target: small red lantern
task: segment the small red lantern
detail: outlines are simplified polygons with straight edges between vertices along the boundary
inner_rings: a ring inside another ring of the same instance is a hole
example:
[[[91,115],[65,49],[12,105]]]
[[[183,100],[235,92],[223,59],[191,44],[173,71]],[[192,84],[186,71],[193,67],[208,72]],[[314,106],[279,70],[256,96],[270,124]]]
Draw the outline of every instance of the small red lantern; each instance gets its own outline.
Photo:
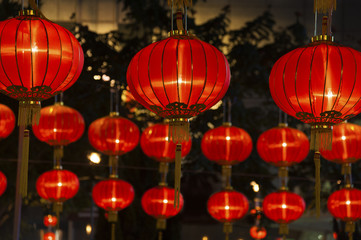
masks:
[[[205,133],[202,139],[201,148],[203,153],[209,160],[214,161],[218,164],[223,165],[233,165],[243,161],[248,158],[252,150],[252,140],[249,134],[244,130],[240,128],[232,126],[228,123],[225,123],[224,125],[210,130]]]
[[[270,219],[280,224],[280,234],[284,235],[288,234],[288,228],[287,224],[288,224],[298,219],[302,216],[305,209],[305,203],[303,199],[298,195],[294,193],[284,190],[280,190],[282,191],[275,192],[268,195],[264,198],[263,205],[263,210],[265,215]]]
[[[327,206],[329,211],[334,217],[342,220],[342,221],[346,222],[346,226],[345,230],[351,237],[355,229],[355,222],[361,219],[361,191],[357,189],[353,188],[344,188],[331,194],[328,199]]]
[[[0,104],[0,140],[1,140],[9,136],[14,129],[15,125],[15,116],[12,110],[8,107],[6,105]]]
[[[45,232],[43,239],[46,240],[55,240],[56,238],[56,237],[55,233],[51,232],[47,232],[46,234]]]
[[[88,130],[88,136],[90,144],[96,149],[101,152],[108,155],[115,156],[119,156],[124,154],[132,150],[137,146],[139,139],[139,131],[138,127],[134,123],[129,120],[119,116],[118,113],[111,113],[111,115],[98,119],[91,123]]]
[[[108,217],[108,222],[117,222],[117,212],[129,206],[132,202],[134,198],[134,190],[131,184],[125,181],[118,179],[109,179],[101,181],[95,185],[92,191],[92,196],[95,203],[100,207],[109,212]]]
[[[334,126],[333,131],[332,150],[321,150],[321,155],[327,160],[341,164],[346,164],[353,163],[361,159],[361,126],[355,124],[349,123],[342,123]]]
[[[245,216],[249,208],[249,204],[247,199],[242,193],[232,190],[224,190],[214,194],[208,199],[207,206],[208,211],[211,216],[218,221],[224,223],[224,229],[223,229],[227,237],[232,231],[232,222],[240,219]]]
[[[303,132],[296,129],[284,126],[281,126],[270,129],[261,134],[257,141],[257,149],[258,153],[262,159],[266,162],[279,167],[288,167],[301,162],[306,158],[309,152],[309,141],[307,137]]]
[[[169,141],[168,137],[169,125],[164,123],[156,124],[145,129],[142,134],[140,141],[141,147],[144,153],[149,157],[154,159],[159,162],[173,162],[175,159],[175,154],[176,144],[170,141]],[[184,157],[190,152],[192,144],[192,140],[190,138],[186,141],[182,141],[182,149],[181,156]]]
[[[79,182],[78,178],[75,174],[71,172],[66,170],[55,169],[46,172],[39,176],[36,183],[36,188],[39,196],[45,199],[55,203],[54,207],[56,211],[60,211],[63,202],[75,196],[78,191],[79,187]]]
[[[254,226],[250,228],[250,236],[256,240],[260,240],[265,238],[267,236],[267,232],[265,228],[263,227]]]
[[[54,105],[46,107],[41,110],[41,114],[39,122],[39,125],[34,125],[33,128],[34,135],[41,141],[45,142],[50,145],[55,147],[54,156],[61,158],[63,155],[63,149],[62,147],[67,145],[78,140],[82,135],[84,131],[85,125],[84,120],[81,114],[76,110],[72,108],[65,106],[61,102]]]
[[[0,196],[4,193],[7,187],[7,179],[3,172],[0,171]]]
[[[57,217],[53,215],[49,215],[51,214],[44,216],[43,222],[46,227],[55,227],[57,225],[58,221]]]

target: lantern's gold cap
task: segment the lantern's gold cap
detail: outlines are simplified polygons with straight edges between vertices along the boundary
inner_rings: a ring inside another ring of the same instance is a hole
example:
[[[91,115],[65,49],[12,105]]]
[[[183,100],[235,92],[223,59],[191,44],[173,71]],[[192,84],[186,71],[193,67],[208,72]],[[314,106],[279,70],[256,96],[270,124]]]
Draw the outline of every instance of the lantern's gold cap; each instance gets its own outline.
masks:
[[[189,31],[185,30],[174,30],[169,32],[169,36],[188,36],[190,35]]]
[[[318,36],[313,36],[311,39],[312,44],[314,42],[334,42],[334,36],[328,35],[316,35]]]
[[[28,10],[22,10],[18,12],[19,16],[40,16],[38,12],[31,9],[26,9]]]

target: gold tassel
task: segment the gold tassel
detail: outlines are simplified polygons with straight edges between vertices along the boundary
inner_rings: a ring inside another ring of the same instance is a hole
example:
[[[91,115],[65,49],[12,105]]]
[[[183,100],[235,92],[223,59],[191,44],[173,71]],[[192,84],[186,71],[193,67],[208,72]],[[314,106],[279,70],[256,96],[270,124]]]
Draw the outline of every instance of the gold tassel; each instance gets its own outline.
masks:
[[[182,146],[181,144],[177,144],[176,146],[175,161],[175,193],[174,204],[174,208],[179,208],[180,189],[181,181],[181,165],[182,157],[181,159]]]
[[[118,218],[118,212],[116,211],[109,211],[108,214],[108,222],[117,222]]]
[[[345,232],[348,233],[349,239],[350,240],[354,239],[353,238],[353,234],[355,231],[355,223],[351,221],[347,221],[349,222],[346,222],[345,228]]]
[[[312,126],[311,133],[311,138],[310,149],[312,150],[319,151],[320,149],[323,150],[331,150],[332,148],[332,127],[326,126]]]
[[[172,141],[170,140],[171,138],[174,143],[181,143],[185,141],[188,141],[190,137],[189,130],[189,123],[188,119],[171,119],[169,123],[168,141]]]
[[[315,194],[316,216],[319,217],[320,215],[320,195],[321,187],[320,170],[320,152],[318,151],[317,150],[314,154],[315,172]]]
[[[27,196],[28,186],[28,170],[29,150],[29,130],[25,129],[24,132],[22,149],[22,153],[20,181],[20,194],[23,196],[21,197],[25,197]]]
[[[223,227],[223,231],[225,234],[225,239],[228,240],[229,240],[229,234],[232,233],[233,229],[232,228],[232,223],[229,222],[225,222]]]
[[[41,106],[40,101],[21,101],[19,102],[18,121],[18,126],[25,126],[25,127],[29,125],[38,125],[39,123]]]
[[[169,6],[173,6],[173,5],[178,7],[179,8],[183,7],[184,5],[189,7],[192,6],[192,0],[168,0],[168,4]]]
[[[314,0],[314,12],[316,12],[316,11],[320,13],[326,14],[330,12],[331,11],[336,10],[336,0]]]
[[[289,231],[288,225],[284,223],[281,223],[279,227],[279,234],[282,235],[288,235]]]
[[[109,158],[109,166],[111,170],[110,177],[111,178],[118,178],[118,162],[119,156],[115,155],[110,155]]]
[[[160,186],[167,186],[167,177],[168,169],[169,167],[167,162],[160,162],[159,165],[159,172],[161,176],[161,181],[159,183]]]
[[[55,202],[53,205],[53,210],[56,214],[58,217],[61,211],[62,213],[63,207],[63,203],[61,202]]]
[[[112,230],[111,228],[111,240],[115,240],[115,223],[112,223],[111,226]]]
[[[288,168],[286,167],[280,167],[278,173],[279,179],[280,177],[281,185],[281,190],[287,190],[287,185],[286,187],[287,183],[288,173]]]
[[[55,160],[55,164],[54,168],[56,169],[60,169],[61,167],[61,160],[63,157],[63,146],[54,146],[54,151],[53,156]]]
[[[166,228],[166,219],[157,219],[156,225],[156,229],[161,230],[165,230]]]
[[[232,189],[231,185],[231,181],[232,167],[231,165],[223,165],[222,168],[222,176],[224,180],[224,185],[225,189]]]
[[[158,240],[162,240],[162,231],[158,231]]]

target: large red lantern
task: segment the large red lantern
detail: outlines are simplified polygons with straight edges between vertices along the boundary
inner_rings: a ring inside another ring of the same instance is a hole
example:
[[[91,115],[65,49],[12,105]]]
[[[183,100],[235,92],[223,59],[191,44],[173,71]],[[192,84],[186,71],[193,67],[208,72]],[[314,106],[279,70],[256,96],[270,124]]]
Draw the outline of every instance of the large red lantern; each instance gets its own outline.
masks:
[[[149,127],[144,130],[141,136],[140,143],[142,149],[145,154],[149,157],[159,162],[172,162],[175,160],[175,156],[176,144],[170,141],[169,140],[168,132],[169,130],[169,125],[164,123],[159,123],[161,124],[156,124]],[[181,156],[184,157],[191,151],[192,141],[190,137],[187,141],[182,141],[182,147]]]
[[[233,165],[243,161],[248,158],[252,150],[253,145],[252,140],[249,134],[244,130],[240,128],[232,126],[228,123],[227,123],[222,126],[212,129],[206,132],[202,138],[201,147],[203,153],[209,160],[214,161],[218,164],[223,165]]]
[[[139,129],[134,123],[129,120],[119,116],[117,113],[112,113],[111,115],[98,119],[91,123],[88,130],[88,136],[90,144],[96,149],[101,152],[108,155],[115,156],[119,156],[124,154],[132,150],[137,146],[139,139]]]
[[[15,116],[12,110],[8,107],[6,105],[0,104],[0,140],[5,138],[9,136],[14,129],[15,125]]]
[[[353,233],[355,230],[355,222],[361,219],[361,191],[357,189],[353,188],[344,188],[331,194],[328,199],[327,206],[329,211],[335,218],[340,219],[346,223],[346,232],[348,232],[351,238]]]
[[[249,207],[248,199],[241,193],[233,190],[224,190],[214,194],[208,199],[207,206],[208,211],[211,216],[218,221],[224,223],[224,231],[227,237],[232,231],[232,222],[240,219],[245,216],[248,211]]]
[[[1,40],[0,49],[0,57],[1,61],[0,68],[0,92],[20,101],[19,120],[19,125],[27,125],[33,123],[33,118],[31,114],[35,115],[35,124],[39,117],[40,105],[40,101],[47,99],[59,93],[64,91],[74,84],[81,73],[84,61],[83,51],[79,43],[73,35],[66,29],[52,22],[41,17],[31,10],[21,11],[20,16],[0,22],[0,36]]]
[[[79,181],[77,176],[73,173],[67,170],[54,169],[46,172],[39,176],[36,183],[36,188],[39,196],[56,204],[54,206],[57,211],[60,211],[63,202],[75,196],[78,191],[79,187]]]
[[[0,196],[4,193],[7,187],[7,179],[3,172],[0,171]]]
[[[349,123],[343,123],[336,125],[333,129],[333,133],[332,150],[321,150],[321,155],[327,160],[341,164],[346,164],[353,163],[361,159],[361,126],[355,124]]]
[[[108,218],[108,222],[117,222],[117,212],[129,206],[132,202],[134,198],[134,190],[131,184],[125,181],[118,179],[109,179],[101,181],[95,185],[92,191],[92,195],[93,199],[97,206],[101,207],[109,213]]]
[[[34,135],[41,141],[45,142],[50,145],[55,147],[54,156],[61,158],[63,154],[63,147],[69,144],[78,140],[82,135],[84,131],[85,125],[84,120],[81,114],[76,110],[72,108],[65,106],[61,102],[54,105],[46,107],[41,110],[41,114],[39,122],[39,125],[34,125],[33,128]]]
[[[149,215],[157,219],[157,229],[163,230],[166,226],[166,219],[167,219],[176,215],[180,212],[183,207],[184,201],[182,195],[180,195],[179,204],[179,208],[174,208],[175,194],[174,189],[164,186],[157,186],[146,191],[143,195],[141,201],[142,207],[145,212]]]
[[[303,132],[296,129],[285,126],[280,126],[268,130],[261,134],[257,141],[257,149],[258,153],[263,160],[269,163],[278,167],[288,167],[301,162],[306,158],[309,152],[309,141],[307,137]]]
[[[254,226],[250,228],[250,235],[253,239],[258,240],[264,239],[267,235],[267,232],[265,228],[263,227]]]
[[[305,209],[305,203],[303,199],[298,195],[294,193],[284,190],[280,190],[282,191],[275,192],[268,195],[264,198],[263,205],[263,210],[265,215],[270,219],[280,224],[280,234],[284,235],[288,234],[288,228],[287,224],[288,224],[298,219],[302,216]]]
[[[43,222],[46,227],[55,227],[57,225],[58,221],[57,217],[53,215],[49,215],[51,214],[44,216]]]
[[[56,238],[56,237],[55,233],[51,232],[48,232],[44,234],[43,239],[46,240],[55,240]]]

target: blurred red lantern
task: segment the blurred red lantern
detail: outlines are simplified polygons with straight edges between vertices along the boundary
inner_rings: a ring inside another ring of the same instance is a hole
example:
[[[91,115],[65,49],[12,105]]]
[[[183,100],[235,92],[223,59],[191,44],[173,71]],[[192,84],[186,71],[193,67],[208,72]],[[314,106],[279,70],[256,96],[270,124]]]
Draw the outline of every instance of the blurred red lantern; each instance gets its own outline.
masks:
[[[63,152],[62,147],[67,145],[78,140],[82,135],[84,131],[85,125],[84,120],[81,114],[76,110],[72,108],[65,106],[61,102],[54,105],[46,107],[41,110],[41,114],[40,118],[39,125],[34,125],[33,128],[34,135],[41,141],[45,142],[51,146],[55,146],[55,150],[54,155],[60,158],[63,156]]]
[[[108,155],[115,156],[119,156],[124,154],[132,150],[137,146],[139,139],[139,129],[134,123],[129,120],[122,117],[118,116],[118,113],[113,113],[109,116],[104,117],[98,119],[91,123],[88,130],[88,136],[90,144],[96,149],[101,152]]]
[[[203,153],[209,160],[214,161],[218,164],[223,165],[233,165],[243,161],[248,158],[252,150],[252,140],[249,134],[244,130],[240,128],[232,126],[229,124],[224,124],[224,125],[210,130],[205,133],[202,139],[201,148]]]
[[[270,219],[280,224],[280,234],[288,234],[288,228],[287,224],[292,222],[298,219],[302,216],[305,209],[305,203],[302,197],[294,193],[284,190],[283,190],[269,194],[264,198],[263,205],[263,210],[265,215]]]
[[[7,179],[3,172],[0,171],[0,196],[4,193],[7,187]]]
[[[341,164],[353,163],[361,159],[361,126],[355,124],[349,123],[342,123],[334,126],[333,131],[332,150],[321,150],[321,155],[327,160]]]
[[[55,233],[51,232],[48,232],[44,234],[44,238],[42,239],[47,240],[55,240],[56,238]]]
[[[255,239],[258,240],[263,239],[267,236],[267,232],[265,228],[263,227],[254,226],[250,228],[250,236]]]
[[[57,217],[53,215],[49,215],[51,214],[44,216],[43,222],[46,227],[50,227],[49,226],[53,227],[57,225],[58,221]]]
[[[46,172],[39,176],[36,183],[36,188],[39,195],[41,197],[52,202],[60,204],[65,201],[75,196],[78,191],[79,187],[79,182],[78,178],[75,174],[71,172],[66,170],[55,169]]]
[[[260,135],[257,141],[257,149],[258,153],[263,160],[278,167],[288,167],[295,164],[299,163],[304,160],[307,156],[309,152],[309,141],[307,137],[303,132],[296,129],[284,126],[279,126],[266,131]]]
[[[154,159],[159,162],[173,162],[175,159],[175,154],[176,144],[168,140],[168,135],[169,125],[164,123],[160,124],[156,124],[145,129],[142,133],[140,141],[141,147],[144,153],[149,157]],[[186,141],[182,141],[182,149],[181,156],[184,157],[190,152],[192,144],[192,140],[190,138]]]
[[[327,206],[329,211],[335,218],[340,219],[345,222],[346,222],[346,226],[345,231],[352,235],[355,230],[355,222],[361,219],[361,191],[357,189],[353,188],[344,188],[331,194],[328,199]]]
[[[84,59],[82,48],[74,36],[66,29],[52,22],[40,17],[31,10],[21,11],[20,16],[0,22],[0,29],[1,47],[0,56],[1,60],[0,69],[0,82],[2,83],[0,87],[2,93],[20,101],[19,116],[19,125],[27,125],[32,123],[33,119],[31,114],[35,114],[35,124],[39,117],[40,105],[40,101],[47,99],[59,93],[64,91],[74,84],[82,70]]]
[[[8,107],[6,105],[0,104],[0,140],[1,140],[9,136],[14,129],[15,125],[15,116],[12,110]]]
[[[129,206],[132,202],[134,198],[134,190],[131,184],[125,181],[118,179],[107,179],[109,180],[104,180],[97,183],[94,187],[92,191],[92,196],[95,203],[100,207],[109,212],[108,217],[108,221],[113,222],[117,222],[117,212]]]
[[[174,208],[174,189],[169,187],[161,186],[157,186],[146,191],[142,197],[141,202],[144,211],[149,215],[157,219],[167,219],[176,215],[180,212],[183,206],[184,202],[182,195],[180,195],[180,208]]]

